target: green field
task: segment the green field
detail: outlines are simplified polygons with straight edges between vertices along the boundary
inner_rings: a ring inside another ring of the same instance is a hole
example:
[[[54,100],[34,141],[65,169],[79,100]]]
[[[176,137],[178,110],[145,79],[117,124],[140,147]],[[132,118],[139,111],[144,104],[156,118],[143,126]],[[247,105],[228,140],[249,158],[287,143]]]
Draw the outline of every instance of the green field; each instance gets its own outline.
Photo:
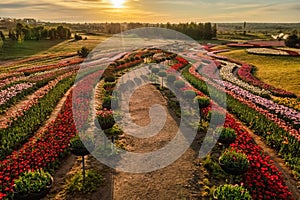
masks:
[[[68,53],[77,52],[81,47],[85,46],[90,49],[94,48],[97,45],[109,36],[82,36],[87,38],[87,40],[75,41],[73,39],[69,40],[51,40],[29,41],[24,41],[21,43],[14,41],[7,41],[3,44],[1,41],[0,45],[0,60],[7,60],[19,58],[29,57],[35,55],[44,55],[51,54]]]
[[[219,53],[222,55],[235,59],[239,60],[244,61],[255,66],[257,69],[255,76],[265,82],[276,87],[284,89],[288,91],[294,92],[295,94],[300,95],[300,57],[273,56],[253,55],[248,53],[244,50],[234,50],[229,52]]]

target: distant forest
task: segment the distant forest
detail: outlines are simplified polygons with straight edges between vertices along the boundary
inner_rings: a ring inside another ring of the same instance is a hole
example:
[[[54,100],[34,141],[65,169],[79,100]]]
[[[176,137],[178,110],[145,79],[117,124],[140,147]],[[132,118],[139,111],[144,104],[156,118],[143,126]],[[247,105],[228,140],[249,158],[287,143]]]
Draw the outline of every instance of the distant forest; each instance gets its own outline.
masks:
[[[219,35],[234,33],[236,34],[257,33],[262,33],[265,35],[269,35],[284,32],[282,33],[291,34],[295,32],[300,33],[300,23],[252,23],[248,22],[234,23],[218,23],[214,24],[210,23],[197,23],[195,22],[171,24],[173,23],[159,23],[155,24],[149,23],[64,23],[38,22],[32,19],[30,22],[19,19],[11,19],[9,20],[0,20],[0,39],[4,40],[7,38],[18,41],[29,40],[52,39],[50,40],[61,39],[68,39],[72,37],[77,37],[81,34],[116,34],[128,30],[144,27],[158,27],[170,29],[180,32],[196,40],[208,40],[217,37],[217,33]]]
[[[82,33],[97,34],[101,33],[108,34],[116,34],[128,30],[144,27],[157,27],[171,29],[182,33],[196,40],[205,39],[211,39],[217,36],[217,24],[212,25],[211,23],[193,23],[195,22],[188,23],[170,24],[172,23],[160,24],[136,23],[110,23],[78,24],[69,24],[65,23],[61,24],[50,23],[38,24],[29,24],[18,22],[12,28],[12,25],[6,25],[2,24],[1,28],[5,27],[9,27],[7,37],[13,40],[23,41],[23,40],[58,39],[69,39],[72,35],[72,31],[76,37],[76,33]]]

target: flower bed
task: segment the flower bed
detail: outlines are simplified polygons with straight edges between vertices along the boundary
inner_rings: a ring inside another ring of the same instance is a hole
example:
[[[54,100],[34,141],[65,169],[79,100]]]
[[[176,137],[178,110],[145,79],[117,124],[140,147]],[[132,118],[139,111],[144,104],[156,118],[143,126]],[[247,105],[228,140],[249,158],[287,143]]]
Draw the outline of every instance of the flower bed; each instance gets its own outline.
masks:
[[[47,71],[52,69],[61,68],[68,66],[79,64],[85,59],[81,58],[73,58],[66,61],[65,61],[55,64],[48,65],[42,66],[37,66],[28,68],[28,67],[17,70],[17,72],[21,72],[29,74],[31,74],[39,72]]]
[[[235,98],[237,98],[244,103],[248,101],[254,103],[262,108],[267,110],[268,112],[266,112],[254,105],[252,107],[261,112],[269,118],[274,121],[280,126],[284,128],[289,131],[292,131],[293,134],[297,133],[300,126],[300,113],[297,111],[282,105],[280,105],[272,101],[253,94],[231,83],[225,81],[221,81],[217,79],[215,73],[209,73],[204,73],[206,75],[211,79],[213,79],[219,85],[223,86],[226,90],[225,92],[231,91],[231,92],[235,94]],[[190,68],[190,73],[191,73],[198,78],[201,78],[200,74],[197,73],[194,66]],[[206,72],[209,70],[200,70],[202,75],[203,71]],[[267,113],[271,111],[271,114]],[[298,134],[296,134],[296,135],[298,139]],[[209,76],[212,74],[211,78]]]
[[[253,66],[247,64],[243,64],[238,70],[238,76],[243,80],[252,85],[257,86],[264,89],[269,90],[272,94],[276,96],[289,97],[295,97],[296,95],[290,92],[288,92],[284,90],[276,88],[265,83],[261,81],[252,75],[254,68]]]
[[[0,161],[0,192],[2,192],[2,197],[4,196],[11,197],[13,190],[14,184],[14,180],[18,178],[21,173],[31,170],[43,168],[44,169],[51,169],[56,166],[58,161],[64,154],[68,147],[69,142],[71,138],[75,136],[76,131],[72,116],[72,94],[70,94],[67,99],[62,110],[54,122],[47,126],[47,131],[43,135],[39,135],[38,138],[33,138],[22,147],[19,151],[15,151],[9,156],[4,160]]]
[[[32,83],[21,83],[12,86],[4,90],[1,90],[0,93],[0,106],[5,104],[7,102],[12,98],[16,96],[20,93],[21,93],[26,90],[34,86],[36,84]]]
[[[253,199],[291,199],[291,194],[288,189],[283,180],[282,174],[280,173],[269,156],[266,156],[263,151],[253,140],[248,132],[242,129],[240,124],[228,113],[226,116],[224,127],[229,127],[235,130],[237,134],[237,138],[235,142],[231,144],[231,147],[240,150],[246,154],[251,164],[249,169],[247,173],[243,176],[243,180],[242,182],[250,192]],[[183,74],[188,81],[192,80],[185,71]],[[206,84],[206,82],[202,82],[199,80],[198,84]],[[202,91],[206,94],[208,94],[206,90]]]
[[[296,99],[298,98],[287,98],[277,97],[273,97],[274,102],[278,103],[279,104],[284,105],[288,107],[292,108],[298,111],[300,111],[300,98]]]
[[[250,54],[263,55],[271,55],[283,56],[287,56],[291,55],[287,52],[279,49],[265,48],[252,48],[245,50],[248,51],[246,52]]]
[[[75,73],[73,72],[69,72],[65,74],[60,76],[54,80],[49,82],[48,84],[42,87],[36,91],[32,94],[33,98],[30,98],[21,102],[16,105],[15,105],[13,110],[7,110],[0,118],[0,129],[8,128],[10,125],[20,117],[25,115],[28,110],[33,106],[38,104],[40,99],[41,99],[50,91],[54,88],[55,88],[58,83],[64,79],[73,75]]]
[[[238,67],[234,64],[229,62],[222,61],[226,64],[220,69],[220,76],[224,79],[247,90],[255,94],[257,94],[261,96],[264,95],[270,95],[270,92],[264,89],[259,88],[249,84],[248,83],[241,80],[236,77],[235,76],[233,73],[234,68]]]
[[[41,99],[37,105],[31,107],[22,118],[19,118],[11,124],[11,126],[5,129],[0,129],[0,140],[2,145],[0,148],[0,158],[2,159],[6,156],[10,154],[13,150],[20,147],[20,145],[27,141],[27,139],[31,137],[34,133],[40,127],[51,113],[60,99],[61,99],[64,94],[72,85],[75,77],[70,77],[65,79],[58,84],[55,88],[48,93]]]
[[[300,162],[300,158],[296,152],[300,152],[299,136],[297,140],[296,134],[300,135],[297,131],[293,132],[288,132],[277,126],[279,125],[273,122],[262,114],[233,98],[232,96],[228,95],[227,98],[227,108],[239,118],[254,130],[256,134],[262,136],[266,139],[266,143],[271,147],[281,154],[287,163],[294,171],[293,172],[295,176],[299,181],[300,177],[300,172],[299,168]],[[186,79],[190,81],[194,86],[202,91],[206,94],[209,95],[206,85],[208,83],[219,90],[225,89],[219,85],[213,83],[208,80],[203,80],[204,78],[199,74],[192,67],[189,69],[190,73],[186,71],[183,73]],[[267,110],[264,114],[268,114]]]

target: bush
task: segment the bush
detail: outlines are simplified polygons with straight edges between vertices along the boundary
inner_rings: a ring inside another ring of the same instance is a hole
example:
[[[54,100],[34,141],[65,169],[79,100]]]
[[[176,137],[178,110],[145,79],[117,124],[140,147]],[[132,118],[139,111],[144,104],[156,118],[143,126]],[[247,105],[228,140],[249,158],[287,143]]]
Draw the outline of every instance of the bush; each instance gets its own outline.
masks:
[[[84,47],[82,47],[81,50],[78,50],[77,53],[80,57],[85,58],[88,56],[89,52],[90,52],[88,48]]]
[[[252,198],[248,190],[243,187],[242,186],[225,184],[216,188],[214,192],[214,199],[223,200],[251,200]]]
[[[105,82],[103,86],[103,87],[105,90],[113,88],[117,85],[116,84],[115,82]]]
[[[115,82],[115,77],[110,75],[111,76],[106,76],[104,79],[105,82],[111,82],[109,83]]]
[[[192,90],[188,90],[184,91],[184,92],[183,96],[188,99],[194,99],[196,96],[196,92]]]
[[[14,189],[15,192],[21,194],[38,193],[46,188],[46,187],[51,185],[52,183],[52,175],[51,177],[50,173],[46,172],[41,169],[39,170],[26,172],[20,176],[17,180],[14,181],[15,184]]]
[[[174,75],[168,75],[167,78],[167,82],[170,83],[174,83],[176,80],[176,76]]]
[[[174,82],[174,84],[177,89],[181,89],[181,88],[185,87],[185,82],[181,80],[178,80]]]
[[[118,106],[118,99],[117,97],[107,96],[103,98],[102,107],[103,109],[107,109],[110,110],[113,106],[113,108],[117,108]]]
[[[77,194],[75,193],[84,194],[88,194],[93,192],[97,190],[102,183],[104,182],[104,178],[98,173],[94,171],[90,170],[87,170],[85,180],[85,182],[83,182],[83,177],[81,172],[76,173],[69,184],[68,185],[67,192],[70,194]]]
[[[78,156],[83,155],[87,155],[89,154],[89,150],[93,150],[94,148],[94,142],[92,138],[87,136],[79,137],[77,134],[75,137],[70,140],[70,144],[71,152],[74,154]],[[86,144],[87,146],[87,147],[85,146]]]
[[[161,70],[158,68],[152,68],[151,71],[152,73],[156,74]]]
[[[114,124],[112,128],[105,130],[105,134],[112,136],[117,136],[122,134],[123,133],[122,128],[121,130],[117,124]]]
[[[225,144],[229,144],[235,141],[237,136],[237,135],[234,129],[230,128],[218,127],[216,130],[216,134],[219,135],[219,140],[220,142]]]
[[[195,101],[198,102],[199,107],[201,108],[205,108],[209,106],[210,104],[210,99],[206,97],[197,96],[196,98],[195,96]]]
[[[230,148],[232,149],[228,149],[223,152],[219,159],[220,163],[226,168],[233,169],[237,169],[241,171],[245,171],[249,168],[250,164],[246,154],[237,151],[237,150]]]
[[[104,109],[105,110],[101,110],[96,113],[96,117],[102,129],[108,129],[113,127],[115,123],[114,117],[113,115],[113,111]]]

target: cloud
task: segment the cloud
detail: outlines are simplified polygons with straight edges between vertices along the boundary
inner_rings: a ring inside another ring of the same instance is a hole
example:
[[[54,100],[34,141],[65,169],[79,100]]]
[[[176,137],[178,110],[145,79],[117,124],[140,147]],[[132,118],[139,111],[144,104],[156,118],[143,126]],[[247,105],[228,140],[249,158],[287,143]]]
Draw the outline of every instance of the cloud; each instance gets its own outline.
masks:
[[[35,1],[13,0],[0,1],[0,16],[9,16],[18,18],[31,17],[43,20],[50,20],[70,21],[74,22],[77,21],[82,22],[82,20],[89,21],[128,21],[165,22],[205,21],[220,22],[230,21],[229,22],[243,21],[286,22],[300,22],[300,17],[299,13],[300,7],[300,3],[296,0],[289,0],[284,2],[280,0],[268,0],[264,1],[252,0],[213,0],[157,0],[127,0],[123,9],[116,10],[112,5],[110,0],[43,0]]]

